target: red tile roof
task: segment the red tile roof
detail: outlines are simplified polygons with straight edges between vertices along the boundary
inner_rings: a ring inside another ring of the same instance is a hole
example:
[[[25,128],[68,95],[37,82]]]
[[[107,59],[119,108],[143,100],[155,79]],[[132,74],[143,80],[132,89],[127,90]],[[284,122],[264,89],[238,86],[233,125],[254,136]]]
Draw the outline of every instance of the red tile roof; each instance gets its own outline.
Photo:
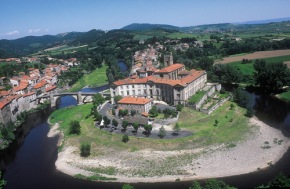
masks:
[[[28,84],[24,83],[20,83],[20,85],[15,87],[14,86],[12,90],[15,91],[19,91],[23,90],[27,88]]]
[[[0,91],[0,95],[5,96],[9,96],[7,95],[12,94],[8,91],[2,90],[4,91]]]
[[[11,102],[14,98],[14,96],[9,96],[4,99],[0,101],[0,109],[2,109]]]
[[[29,92],[31,93],[27,93],[22,96],[25,97],[30,96],[35,94],[35,92]]]
[[[36,89],[41,88],[41,87],[45,86],[46,82],[45,80],[41,80],[41,81],[37,83],[34,87]]]
[[[177,64],[173,64],[158,71],[155,73],[169,73],[174,71],[180,68],[184,67],[184,65],[182,64],[175,63]]]
[[[133,97],[128,96],[124,97],[116,103],[121,104],[133,104],[144,105],[150,102],[151,100],[146,98],[142,98],[134,97]]]
[[[47,92],[48,92],[57,88],[54,84],[53,86],[47,88],[46,91]]]
[[[115,85],[119,86],[129,84],[145,84],[149,82],[171,85],[171,86],[180,85],[184,86],[189,83],[190,83],[202,75],[206,73],[205,72],[204,70],[199,71],[193,70],[192,69],[191,74],[190,74],[180,79],[175,80],[163,78],[158,78],[153,75],[143,78],[138,78],[134,79],[128,78],[114,82],[112,83]]]

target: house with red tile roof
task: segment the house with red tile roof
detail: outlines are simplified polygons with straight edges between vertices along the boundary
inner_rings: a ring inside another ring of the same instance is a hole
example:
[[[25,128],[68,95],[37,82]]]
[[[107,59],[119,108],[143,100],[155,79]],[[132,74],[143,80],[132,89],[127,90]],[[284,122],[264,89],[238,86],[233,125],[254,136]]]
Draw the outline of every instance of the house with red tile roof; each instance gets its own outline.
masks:
[[[137,114],[148,113],[152,106],[152,104],[153,100],[148,98],[134,97],[130,96],[126,96],[117,102],[119,110],[120,109],[126,109],[130,112],[131,110],[135,110]]]
[[[117,95],[125,96],[142,97],[157,100],[161,100],[166,102],[170,104],[176,105],[180,103],[186,103],[187,99],[193,95],[199,90],[203,88],[206,84],[207,80],[207,75],[206,71],[202,70],[194,70],[186,71],[184,64],[173,64],[153,73],[152,75],[145,77],[131,77],[113,82],[110,87],[110,92],[112,98]]]
[[[37,96],[38,95],[45,93],[47,83],[46,80],[41,80],[40,82],[36,83],[33,87],[33,92],[36,92]]]

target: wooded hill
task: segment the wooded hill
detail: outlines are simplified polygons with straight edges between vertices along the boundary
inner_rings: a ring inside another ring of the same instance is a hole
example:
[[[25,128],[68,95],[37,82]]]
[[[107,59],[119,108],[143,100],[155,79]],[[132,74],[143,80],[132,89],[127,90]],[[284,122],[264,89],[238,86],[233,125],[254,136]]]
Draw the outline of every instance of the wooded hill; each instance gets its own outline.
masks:
[[[282,35],[290,38],[290,21],[285,21],[281,22],[274,22],[263,24],[232,24],[228,23],[203,25],[186,27],[179,27],[170,25],[156,24],[131,24],[120,29],[107,32],[100,30],[91,30],[87,32],[69,32],[56,35],[34,36],[29,36],[13,40],[0,40],[0,58],[17,57],[26,56],[30,54],[60,45],[67,45],[71,46],[84,45],[89,45],[89,47],[93,47],[98,43],[102,44],[118,38],[117,42],[123,39],[127,42],[138,41],[142,39],[147,40],[154,37],[162,37],[174,39],[174,38],[178,39],[186,37],[194,38],[198,35],[224,34],[228,34],[235,36],[248,35],[246,36]]]

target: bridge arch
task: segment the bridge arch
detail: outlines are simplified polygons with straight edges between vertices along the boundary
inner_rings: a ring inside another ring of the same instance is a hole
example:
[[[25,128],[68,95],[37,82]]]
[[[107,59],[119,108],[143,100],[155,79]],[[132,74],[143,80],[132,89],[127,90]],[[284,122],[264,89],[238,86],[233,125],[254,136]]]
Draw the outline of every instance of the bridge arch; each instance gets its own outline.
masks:
[[[97,93],[95,92],[68,92],[64,93],[59,93],[46,95],[38,96],[37,98],[39,103],[43,103],[45,99],[46,100],[50,100],[51,104],[51,107],[55,107],[58,103],[61,98],[62,97],[69,96],[73,97],[76,101],[76,104],[80,104],[92,102],[93,98],[93,96]]]

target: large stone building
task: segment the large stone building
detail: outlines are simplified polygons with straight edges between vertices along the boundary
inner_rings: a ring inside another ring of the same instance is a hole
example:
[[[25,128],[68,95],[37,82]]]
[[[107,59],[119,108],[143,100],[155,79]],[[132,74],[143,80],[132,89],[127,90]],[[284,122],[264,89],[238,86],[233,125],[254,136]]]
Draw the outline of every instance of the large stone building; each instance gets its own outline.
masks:
[[[157,100],[161,100],[173,105],[176,105],[180,103],[185,103],[189,97],[195,94],[199,90],[204,87],[207,81],[207,73],[203,70],[195,70],[193,69],[189,71],[185,70],[185,66],[182,64],[173,64],[160,70],[156,71],[151,75],[146,77],[139,77],[135,75],[125,79],[116,81],[111,84],[110,89],[111,96],[113,102],[113,97],[117,95],[125,96],[142,97]]]

